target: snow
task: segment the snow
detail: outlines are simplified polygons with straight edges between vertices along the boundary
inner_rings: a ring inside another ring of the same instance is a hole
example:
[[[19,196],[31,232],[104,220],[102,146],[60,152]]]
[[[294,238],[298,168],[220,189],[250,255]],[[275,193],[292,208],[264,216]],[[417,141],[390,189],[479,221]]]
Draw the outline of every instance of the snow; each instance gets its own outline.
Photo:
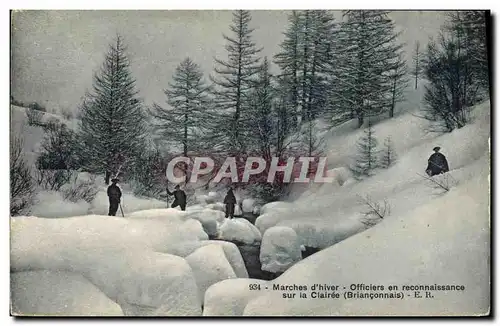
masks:
[[[240,206],[241,205],[236,204],[234,210],[234,216],[242,216],[243,214],[242,210]]]
[[[225,214],[221,211],[210,209],[205,209],[203,210],[199,210],[191,211],[187,213],[187,217],[197,220],[202,224],[205,231],[209,236],[218,236],[218,230],[219,224],[223,222],[225,218]]]
[[[14,272],[46,269],[55,271],[62,270],[78,273],[87,278],[112,300],[120,304],[125,314],[134,314],[138,312],[149,315],[197,315],[201,313],[196,282],[190,267],[184,258],[164,253],[173,244],[189,240],[194,241],[208,239],[199,222],[191,219],[185,221],[144,219],[126,219],[115,217],[90,215],[60,219],[30,218],[11,218],[11,270]]]
[[[255,279],[240,279],[230,279],[219,282],[209,287],[205,294],[204,308],[203,313],[204,316],[241,316],[248,301],[256,295],[256,291],[249,290],[249,286],[255,284],[260,284],[262,289],[266,281]]]
[[[236,278],[236,274],[227,259],[223,249],[219,246],[215,244],[209,244],[198,249],[186,257],[186,260],[191,267],[195,276],[200,298],[202,302],[206,291],[211,285],[223,280],[232,278]]]
[[[223,212],[225,212],[225,204],[224,204],[221,202],[215,202],[217,203],[208,204],[206,207],[206,208],[216,210]]]
[[[54,218],[74,216],[87,215],[92,205],[82,200],[75,203],[64,199],[61,193],[56,191],[41,191],[36,194],[33,205],[31,209],[31,214],[39,217]]]
[[[247,198],[242,201],[242,209],[243,213],[252,213],[256,204],[256,203],[255,199],[251,198]]]
[[[246,244],[251,244],[261,241],[261,234],[258,229],[247,220],[243,218],[235,218],[233,219],[226,219],[221,225],[219,231],[219,239],[230,241],[237,241],[242,242]]]
[[[275,226],[270,228],[264,233],[261,246],[260,255],[260,259],[262,266],[262,270],[275,273],[278,272],[284,272],[291,266],[302,259],[301,248],[301,243],[300,243],[296,233],[292,228]]]
[[[11,274],[11,310],[14,315],[75,316],[123,316],[122,310],[118,304],[110,299],[95,286],[79,274],[62,271],[39,270],[35,271],[16,272]]]

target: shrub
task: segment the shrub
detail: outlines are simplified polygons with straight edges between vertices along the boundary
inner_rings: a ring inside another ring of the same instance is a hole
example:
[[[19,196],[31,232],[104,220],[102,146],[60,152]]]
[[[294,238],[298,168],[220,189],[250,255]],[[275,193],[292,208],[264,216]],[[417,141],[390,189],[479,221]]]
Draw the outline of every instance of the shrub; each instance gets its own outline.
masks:
[[[30,169],[26,163],[22,154],[23,142],[21,138],[13,137],[10,143],[10,194],[11,198],[10,213],[12,216],[21,214],[23,212],[31,206],[34,191],[34,187]]]
[[[70,201],[75,202],[82,200],[91,203],[95,198],[99,190],[96,184],[95,176],[91,175],[90,179],[86,180],[82,180],[78,179],[76,173],[71,179],[69,184],[66,185],[62,190],[63,198]]]
[[[40,126],[44,125],[42,123],[43,112],[39,111],[29,108],[26,112],[28,120],[28,124],[31,126]]]
[[[29,105],[28,107],[33,110],[41,111],[42,112],[46,112],[46,108],[39,104],[40,103],[34,102],[30,104]]]

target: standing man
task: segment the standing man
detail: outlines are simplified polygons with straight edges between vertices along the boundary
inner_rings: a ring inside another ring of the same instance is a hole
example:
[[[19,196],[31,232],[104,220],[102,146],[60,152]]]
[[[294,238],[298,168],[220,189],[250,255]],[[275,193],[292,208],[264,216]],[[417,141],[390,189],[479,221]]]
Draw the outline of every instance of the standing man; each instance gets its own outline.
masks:
[[[111,180],[112,184],[107,188],[107,194],[109,198],[109,205],[110,203],[109,209],[108,216],[116,216],[116,212],[117,212],[122,194],[121,189],[118,187],[117,182],[120,181],[116,178],[115,178]]]
[[[236,202],[236,198],[231,187],[229,187],[229,189],[224,199],[224,203],[226,207],[225,212],[225,217],[227,218],[229,217],[230,219],[234,218],[234,210]]]
[[[176,185],[175,188],[174,192],[170,192],[167,186],[167,194],[169,195],[173,195],[175,199],[171,207],[174,208],[178,206],[180,206],[181,210],[185,212],[186,204],[186,195],[184,191],[180,189],[180,185]]]
[[[429,157],[428,161],[428,165],[426,169],[427,175],[432,176],[448,172],[449,170],[448,163],[446,158],[443,154],[438,151],[440,151],[440,147],[436,147],[433,149],[434,153]]]

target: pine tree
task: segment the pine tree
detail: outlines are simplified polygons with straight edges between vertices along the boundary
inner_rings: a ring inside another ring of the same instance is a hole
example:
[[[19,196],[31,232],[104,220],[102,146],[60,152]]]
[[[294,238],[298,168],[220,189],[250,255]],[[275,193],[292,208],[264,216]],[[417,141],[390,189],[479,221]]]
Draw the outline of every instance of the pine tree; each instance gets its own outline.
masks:
[[[269,64],[266,56],[263,61],[258,73],[258,77],[251,98],[249,111],[253,117],[253,119],[249,121],[249,129],[251,132],[245,137],[248,139],[254,139],[251,143],[250,147],[255,149],[263,158],[269,161],[271,160],[273,143],[276,136],[276,118],[273,111],[273,98],[274,92],[269,71]]]
[[[351,166],[351,170],[353,174],[357,179],[361,179],[372,175],[374,170],[378,167],[378,163],[379,151],[377,150],[378,142],[375,136],[373,128],[370,119],[368,121],[368,125],[365,129],[362,137],[357,141],[358,152],[353,165]]]
[[[430,131],[441,132],[450,132],[456,128],[460,128],[466,125],[470,120],[470,107],[480,101],[482,88],[484,81],[479,78],[480,73],[474,66],[472,58],[475,52],[472,42],[465,31],[466,22],[458,19],[451,20],[451,26],[446,26],[442,29],[437,42],[431,40],[428,44],[424,64],[425,77],[428,82],[425,92],[422,118],[429,120],[431,124]]]
[[[417,89],[418,85],[418,80],[422,72],[422,52],[420,48],[420,42],[416,40],[415,45],[415,51],[412,57],[413,63],[413,67],[412,74],[415,78],[415,89]]]
[[[117,173],[124,164],[131,166],[135,157],[142,149],[145,131],[145,116],[135,88],[135,82],[130,71],[130,63],[125,53],[126,49],[121,37],[117,36],[115,42],[110,46],[105,58],[100,74],[94,75],[93,92],[88,93],[80,108],[80,115],[78,136],[81,154],[86,162],[86,168],[92,172],[104,172],[107,185],[111,176]]]
[[[234,155],[244,153],[248,144],[244,137],[246,133],[245,129],[248,128],[248,121],[253,118],[248,114],[250,99],[248,95],[254,85],[256,75],[259,69],[259,59],[256,55],[262,50],[257,48],[251,37],[252,30],[250,27],[251,15],[249,11],[243,10],[234,11],[232,23],[230,27],[233,37],[222,35],[227,42],[226,47],[228,54],[228,61],[215,59],[218,66],[215,70],[217,76],[211,77],[215,87],[213,91],[215,103],[218,110],[214,127],[214,134],[210,137],[215,149],[221,152],[230,153]]]
[[[209,106],[208,88],[203,80],[203,74],[199,66],[188,57],[177,66],[173,79],[173,83],[169,83],[169,89],[164,91],[168,99],[167,103],[172,108],[165,108],[155,104],[153,108],[150,112],[155,119],[154,126],[162,138],[181,146],[183,155],[188,157],[188,152],[201,147],[201,142],[203,142],[203,136],[206,132],[208,115],[208,104]]]
[[[394,150],[392,141],[390,136],[385,139],[384,144],[384,148],[382,153],[382,157],[380,161],[380,167],[386,169],[390,167],[396,162],[397,158],[396,154]]]
[[[327,105],[327,91],[329,83],[327,79],[332,58],[334,27],[333,17],[328,11],[322,10],[293,11],[289,18],[290,25],[285,33],[285,38],[281,44],[281,51],[275,57],[275,61],[281,69],[282,87],[288,94],[286,104],[290,106],[292,114],[298,114],[297,122],[313,119],[324,112]]]
[[[389,112],[389,117],[394,117],[394,113],[396,104],[404,100],[404,92],[408,85],[407,70],[407,65],[402,52],[400,52],[395,60],[392,65],[392,69],[389,73],[389,79],[391,83],[390,101]]]
[[[398,35],[394,30],[394,24],[386,11],[359,10],[344,12],[345,19],[341,24],[338,34],[336,52],[338,53],[337,66],[334,70],[335,87],[332,93],[332,105],[335,124],[354,118],[358,120],[359,128],[363,125],[365,117],[378,115],[390,108],[387,100],[393,87],[393,82],[390,77],[394,63],[397,59],[402,45],[395,43]]]

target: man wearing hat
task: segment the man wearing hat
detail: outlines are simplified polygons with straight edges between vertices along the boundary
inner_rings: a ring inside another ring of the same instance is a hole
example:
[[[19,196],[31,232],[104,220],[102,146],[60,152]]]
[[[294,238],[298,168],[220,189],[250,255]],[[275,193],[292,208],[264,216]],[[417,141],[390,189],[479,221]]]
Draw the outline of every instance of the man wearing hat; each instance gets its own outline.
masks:
[[[170,192],[167,187],[167,194],[169,195],[173,195],[175,199],[171,207],[174,208],[178,206],[180,206],[181,210],[185,212],[186,204],[186,195],[184,191],[180,189],[180,185],[176,185],[175,188],[174,192]]]
[[[228,191],[225,197],[223,202],[225,205],[225,217],[230,219],[234,218],[234,211],[236,202],[236,198],[233,191],[232,187],[229,187]]]
[[[108,216],[115,216],[119,206],[122,193],[120,189],[117,184],[119,180],[116,178],[111,179],[112,184],[108,187],[107,192],[107,194],[109,198],[109,203],[110,203]]]
[[[434,152],[429,158],[428,161],[428,165],[426,169],[426,173],[430,176],[432,176],[448,172],[449,170],[448,163],[446,158],[443,154],[439,152],[441,148],[437,146],[433,148]]]

